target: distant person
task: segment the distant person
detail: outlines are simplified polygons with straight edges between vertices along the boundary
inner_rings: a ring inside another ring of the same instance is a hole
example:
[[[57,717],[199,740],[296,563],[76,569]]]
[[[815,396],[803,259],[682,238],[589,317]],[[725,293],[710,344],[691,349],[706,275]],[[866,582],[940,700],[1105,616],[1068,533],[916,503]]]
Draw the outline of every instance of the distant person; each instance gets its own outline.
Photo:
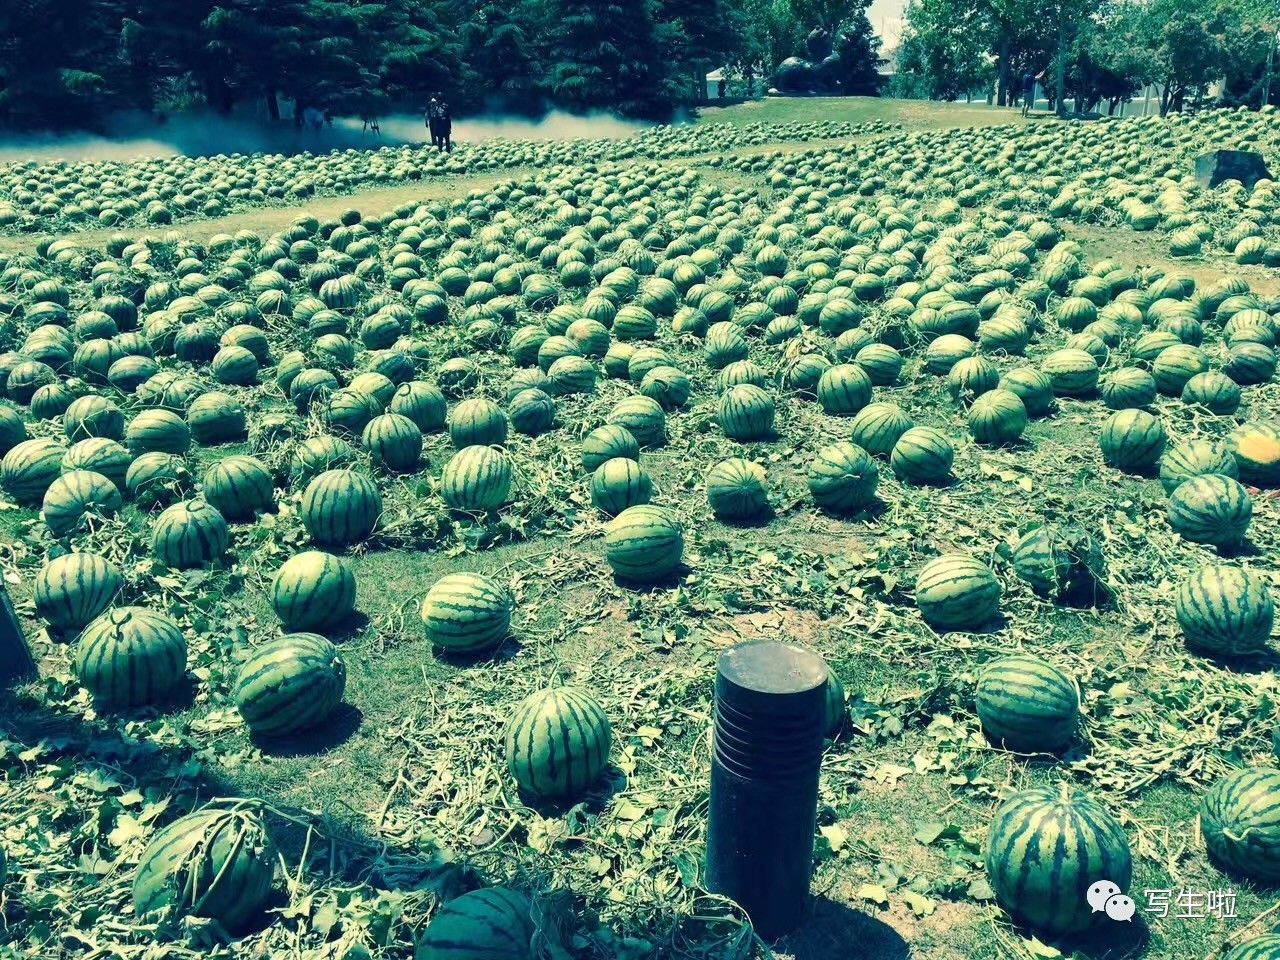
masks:
[[[432,95],[427,105],[425,112],[425,123],[429,130],[432,146],[439,149],[440,145],[439,132],[439,122],[438,122],[440,102],[437,95]]]
[[[1028,68],[1023,77],[1022,106],[1022,116],[1027,116],[1034,102],[1037,79],[1037,75]]]
[[[726,81],[723,77],[718,80],[717,88],[718,92],[718,98],[723,101],[726,97],[727,85]]]
[[[437,93],[432,96],[427,109],[427,124],[431,132],[432,143],[439,151],[452,151],[451,134],[451,110],[442,93]]]
[[[324,123],[324,113],[316,107],[309,107],[304,111],[303,118],[305,127],[314,132],[318,133],[322,130]]]
[[[380,137],[380,128],[378,118],[370,113],[364,113],[362,116],[362,133],[366,133],[371,131],[376,135]]]

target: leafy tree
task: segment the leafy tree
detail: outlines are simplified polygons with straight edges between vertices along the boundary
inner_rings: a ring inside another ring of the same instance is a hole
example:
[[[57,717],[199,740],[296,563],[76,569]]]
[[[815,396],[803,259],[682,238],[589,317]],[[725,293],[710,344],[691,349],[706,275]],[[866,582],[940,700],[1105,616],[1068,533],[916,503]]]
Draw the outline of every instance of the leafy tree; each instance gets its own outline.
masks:
[[[459,100],[464,103],[476,103],[482,93],[485,100],[496,100],[499,108],[535,114],[540,104],[536,76],[538,68],[532,39],[540,28],[538,5],[528,0],[505,1],[481,0],[461,30],[467,94]]]

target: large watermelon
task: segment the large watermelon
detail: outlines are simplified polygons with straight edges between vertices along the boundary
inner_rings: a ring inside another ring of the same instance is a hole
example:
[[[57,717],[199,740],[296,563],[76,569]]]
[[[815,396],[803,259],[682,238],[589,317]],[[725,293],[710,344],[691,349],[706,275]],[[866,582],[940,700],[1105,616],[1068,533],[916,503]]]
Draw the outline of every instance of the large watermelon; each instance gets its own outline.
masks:
[[[650,502],[653,490],[651,478],[636,460],[623,457],[618,457],[609,460],[599,466],[593,474],[590,485],[591,500],[594,506],[609,516],[615,516],[629,507]]]
[[[1169,498],[1168,515],[1170,526],[1183,537],[1193,542],[1210,544],[1222,548],[1237,546],[1244,540],[1252,517],[1252,501],[1246,489],[1236,480],[1217,474],[1208,474],[1187,479],[1175,489]]]
[[[498,447],[470,446],[456,452],[445,465],[440,480],[440,493],[449,506],[459,510],[480,511],[496,510],[507,502],[511,488],[512,472],[510,460],[504,450]]]
[[[491,887],[466,893],[444,904],[424,930],[415,947],[415,960],[533,960],[534,950],[532,944],[535,928],[529,901],[519,893],[503,887]]]
[[[357,591],[355,578],[346,562],[340,558],[318,551],[305,551],[290,558],[279,569],[272,580],[270,597],[273,608],[287,630],[300,631],[327,629],[339,624],[355,610]]]
[[[708,503],[717,518],[728,521],[747,520],[766,515],[770,510],[765,469],[756,463],[740,458],[732,458],[718,462],[707,471],[705,482]]]
[[[1075,739],[1080,715],[1080,697],[1075,683],[1067,674],[1040,658],[1020,654],[999,659],[984,666],[979,675],[975,691],[976,709],[984,730],[994,743],[1002,743],[1012,750],[1029,753],[1058,752]]]
[[[56,628],[71,629],[82,627],[105,611],[122,587],[124,580],[118,567],[95,552],[64,553],[45,564],[35,578],[33,589],[36,613]]]
[[[682,561],[684,544],[681,526],[674,513],[667,508],[646,504],[631,507],[623,511],[609,523],[606,531],[605,546],[606,559],[618,579],[638,583],[652,583],[666,579],[678,569]]]
[[[335,646],[323,636],[306,633],[295,633],[271,640],[255,649],[238,671],[233,686],[236,706],[253,735],[268,738],[290,736],[309,730],[325,722],[341,701],[345,685],[345,666]]]
[[[879,479],[879,469],[867,451],[854,443],[843,441],[821,448],[809,465],[807,479],[810,492],[819,508],[836,513],[852,513],[866,508],[874,502]]]
[[[231,535],[226,520],[218,510],[200,498],[177,503],[165,509],[156,520],[152,529],[152,551],[161,562],[176,569],[186,569],[203,566],[218,560],[226,553]]]
[[[1087,531],[1075,524],[1046,524],[1028,531],[1015,546],[1011,558],[1015,573],[1038,594],[1054,601],[1093,605],[1098,605],[1107,599],[1105,562],[1100,545]]]
[[[431,587],[421,605],[420,612],[427,638],[435,646],[449,653],[475,653],[494,649],[508,636],[513,608],[513,600],[508,590],[494,579],[476,573],[454,573],[442,577]]]
[[[607,765],[611,742],[611,726],[602,708],[586,691],[571,687],[541,690],[527,697],[516,709],[507,724],[505,746],[508,768],[523,793],[540,800],[570,798],[578,795],[598,779]]]
[[[274,482],[270,472],[260,460],[246,455],[234,455],[219,459],[206,470],[201,487],[204,500],[233,522],[252,521],[259,511],[264,511],[274,506]]]
[[[918,574],[915,586],[916,603],[927,622],[937,630],[975,630],[987,625],[999,615],[999,605],[1002,591],[998,580],[988,566],[977,559],[964,554],[949,554],[938,557],[926,564]]]
[[[76,673],[81,683],[91,694],[100,707],[125,709],[160,702],[175,693],[186,675],[187,645],[182,632],[167,616],[139,607],[118,607],[108,611],[90,623],[80,635],[76,652]]]
[[[1274,604],[1264,577],[1232,565],[1212,564],[1203,567],[1179,583],[1175,601],[1176,616],[1188,645],[1214,655],[1231,656],[1258,652],[1265,649],[1274,623]]]
[[[1107,880],[1126,892],[1132,879],[1132,860],[1128,841],[1118,822],[1100,805],[1084,793],[1072,793],[1065,782],[1060,789],[1032,788],[1013,795],[998,810],[990,828],[986,856],[987,877],[999,903],[1016,919],[1039,932],[1057,936],[1082,932],[1093,924],[1095,916],[1086,896],[1094,883]]]
[[[304,492],[300,509],[301,519],[314,540],[321,545],[334,546],[345,546],[361,542],[372,533],[382,513],[383,506],[382,497],[372,479],[366,475],[353,470],[329,470],[314,478]]]
[[[1255,767],[1235,771],[1218,780],[1205,794],[1200,809],[1201,830],[1210,857],[1222,866],[1250,879],[1270,884],[1280,881],[1280,807],[1275,800],[1280,794],[1280,770],[1264,767]]]

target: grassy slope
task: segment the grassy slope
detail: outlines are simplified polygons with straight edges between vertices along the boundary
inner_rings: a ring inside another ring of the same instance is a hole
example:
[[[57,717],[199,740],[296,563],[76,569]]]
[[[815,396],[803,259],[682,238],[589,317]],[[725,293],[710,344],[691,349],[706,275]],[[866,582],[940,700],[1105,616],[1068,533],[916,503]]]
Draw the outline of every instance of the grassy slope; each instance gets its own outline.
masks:
[[[797,957],[829,957],[855,937],[876,959],[903,956],[895,930],[922,960],[1023,956],[1025,949],[987,907],[930,895],[922,918],[911,910],[901,891],[945,876],[963,858],[960,845],[923,845],[913,837],[922,823],[936,820],[980,834],[998,785],[1044,780],[1052,771],[981,747],[957,692],[971,666],[1004,649],[1042,650],[1077,667],[1096,723],[1109,734],[1096,773],[1138,781],[1162,761],[1138,749],[1117,758],[1114,735],[1137,737],[1145,723],[1187,724],[1177,738],[1195,739],[1201,724],[1209,740],[1173,762],[1212,755],[1215,722],[1256,750],[1261,726],[1230,714],[1243,702],[1180,649],[1168,626],[1169,576],[1200,551],[1175,541],[1158,520],[1159,486],[1102,469],[1093,442],[1101,411],[1072,403],[1055,419],[1032,426],[1025,448],[990,452],[962,443],[954,488],[921,491],[882,479],[883,516],[874,523],[834,521],[798,506],[766,528],[727,528],[708,519],[696,486],[702,469],[734,447],[701,429],[713,407],[703,399],[666,450],[644,457],[664,501],[681,502],[701,519],[689,536],[695,576],[680,593],[637,596],[614,586],[603,572],[596,522],[583,515],[569,534],[457,557],[420,551],[372,552],[354,559],[367,626],[346,641],[350,701],[365,717],[358,731],[319,754],[275,755],[252,750],[240,732],[197,704],[174,722],[200,719],[234,789],[319,811],[362,830],[467,849],[481,867],[499,874],[511,865],[511,849],[495,847],[509,829],[524,837],[538,816],[510,810],[493,759],[505,704],[555,674],[599,689],[636,771],[628,795],[646,812],[659,803],[689,817],[669,832],[642,816],[643,837],[610,812],[591,834],[610,838],[608,851],[562,843],[545,859],[533,841],[515,851],[520,871],[549,871],[581,892],[591,876],[618,891],[618,916],[642,919],[670,897],[652,860],[696,859],[700,840],[697,798],[706,767],[707,684],[715,652],[742,636],[785,636],[812,644],[828,656],[856,698],[857,737],[832,749],[824,767],[822,824],[845,838],[819,867],[815,887],[824,897],[817,920],[783,949]],[[1134,599],[1127,610],[1102,616],[1048,607],[1010,581],[1005,632],[957,642],[924,629],[880,573],[909,569],[924,547],[949,544],[988,550],[1046,511],[1083,511],[1102,524],[1113,571]],[[518,575],[520,658],[475,667],[433,659],[416,626],[415,604],[436,575],[457,568]],[[1135,887],[1224,887],[1191,838],[1196,805],[1192,793],[1167,783],[1138,793],[1124,813],[1140,857]],[[703,120],[741,122],[891,114],[923,126],[983,122],[992,110],[809,99],[707,111]],[[844,436],[845,424],[796,402],[779,409],[784,437],[751,453],[767,458],[784,506],[802,499],[804,465],[814,448]],[[1237,922],[1159,920],[1146,957],[1209,957],[1225,935],[1270,905],[1265,894],[1242,892]],[[925,422],[945,416],[951,433],[964,429],[936,384],[926,381],[891,395]],[[228,620],[255,635],[272,627],[251,564],[249,588],[225,602]],[[1112,243],[1102,234],[1089,237],[1092,254],[1138,263],[1146,252],[1127,234]],[[1276,501],[1259,501],[1255,540],[1269,552],[1278,546]],[[608,385],[599,400],[570,404],[566,422],[585,422],[608,406]],[[398,201],[373,193],[340,201],[373,213]],[[237,214],[240,224],[270,229],[285,213]],[[1258,412],[1277,409],[1275,387],[1251,393]],[[866,884],[892,887],[887,910],[876,908]],[[1164,405],[1177,430],[1190,430],[1175,407]],[[430,457],[438,467],[447,444],[436,437]],[[0,530],[14,529],[15,514],[0,512]],[[58,649],[40,646],[52,664],[62,661]],[[1116,703],[1139,719],[1117,717]]]

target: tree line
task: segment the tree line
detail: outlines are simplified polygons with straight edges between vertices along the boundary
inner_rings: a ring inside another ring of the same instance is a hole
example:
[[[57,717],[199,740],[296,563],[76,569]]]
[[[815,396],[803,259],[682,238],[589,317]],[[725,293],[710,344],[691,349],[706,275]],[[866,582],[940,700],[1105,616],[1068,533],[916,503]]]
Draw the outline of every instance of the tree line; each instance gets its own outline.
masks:
[[[910,0],[892,90],[895,95],[950,100],[970,96],[974,91],[993,90],[997,104],[1010,104],[1020,93],[1024,73],[1043,74],[1041,83],[1052,101],[1073,101],[1078,110],[1112,112],[1152,84],[1162,114],[1204,101],[1212,88],[1221,104],[1259,107],[1276,96],[1271,79],[1280,27],[1280,5],[1274,0],[1052,0],[1042,5],[1019,0]]]
[[[877,45],[864,12],[870,0],[5,0],[0,5],[0,125],[23,128],[93,128],[117,111],[139,109],[162,114],[201,105],[227,114],[239,105],[254,102],[279,119],[282,99],[344,115],[375,116],[396,108],[418,107],[433,90],[445,91],[456,111],[495,109],[536,114],[550,105],[576,111],[606,110],[637,117],[665,118],[679,105],[704,99],[706,72],[728,64],[746,93],[765,87],[775,64],[802,51],[812,30],[832,31],[874,72]]]

